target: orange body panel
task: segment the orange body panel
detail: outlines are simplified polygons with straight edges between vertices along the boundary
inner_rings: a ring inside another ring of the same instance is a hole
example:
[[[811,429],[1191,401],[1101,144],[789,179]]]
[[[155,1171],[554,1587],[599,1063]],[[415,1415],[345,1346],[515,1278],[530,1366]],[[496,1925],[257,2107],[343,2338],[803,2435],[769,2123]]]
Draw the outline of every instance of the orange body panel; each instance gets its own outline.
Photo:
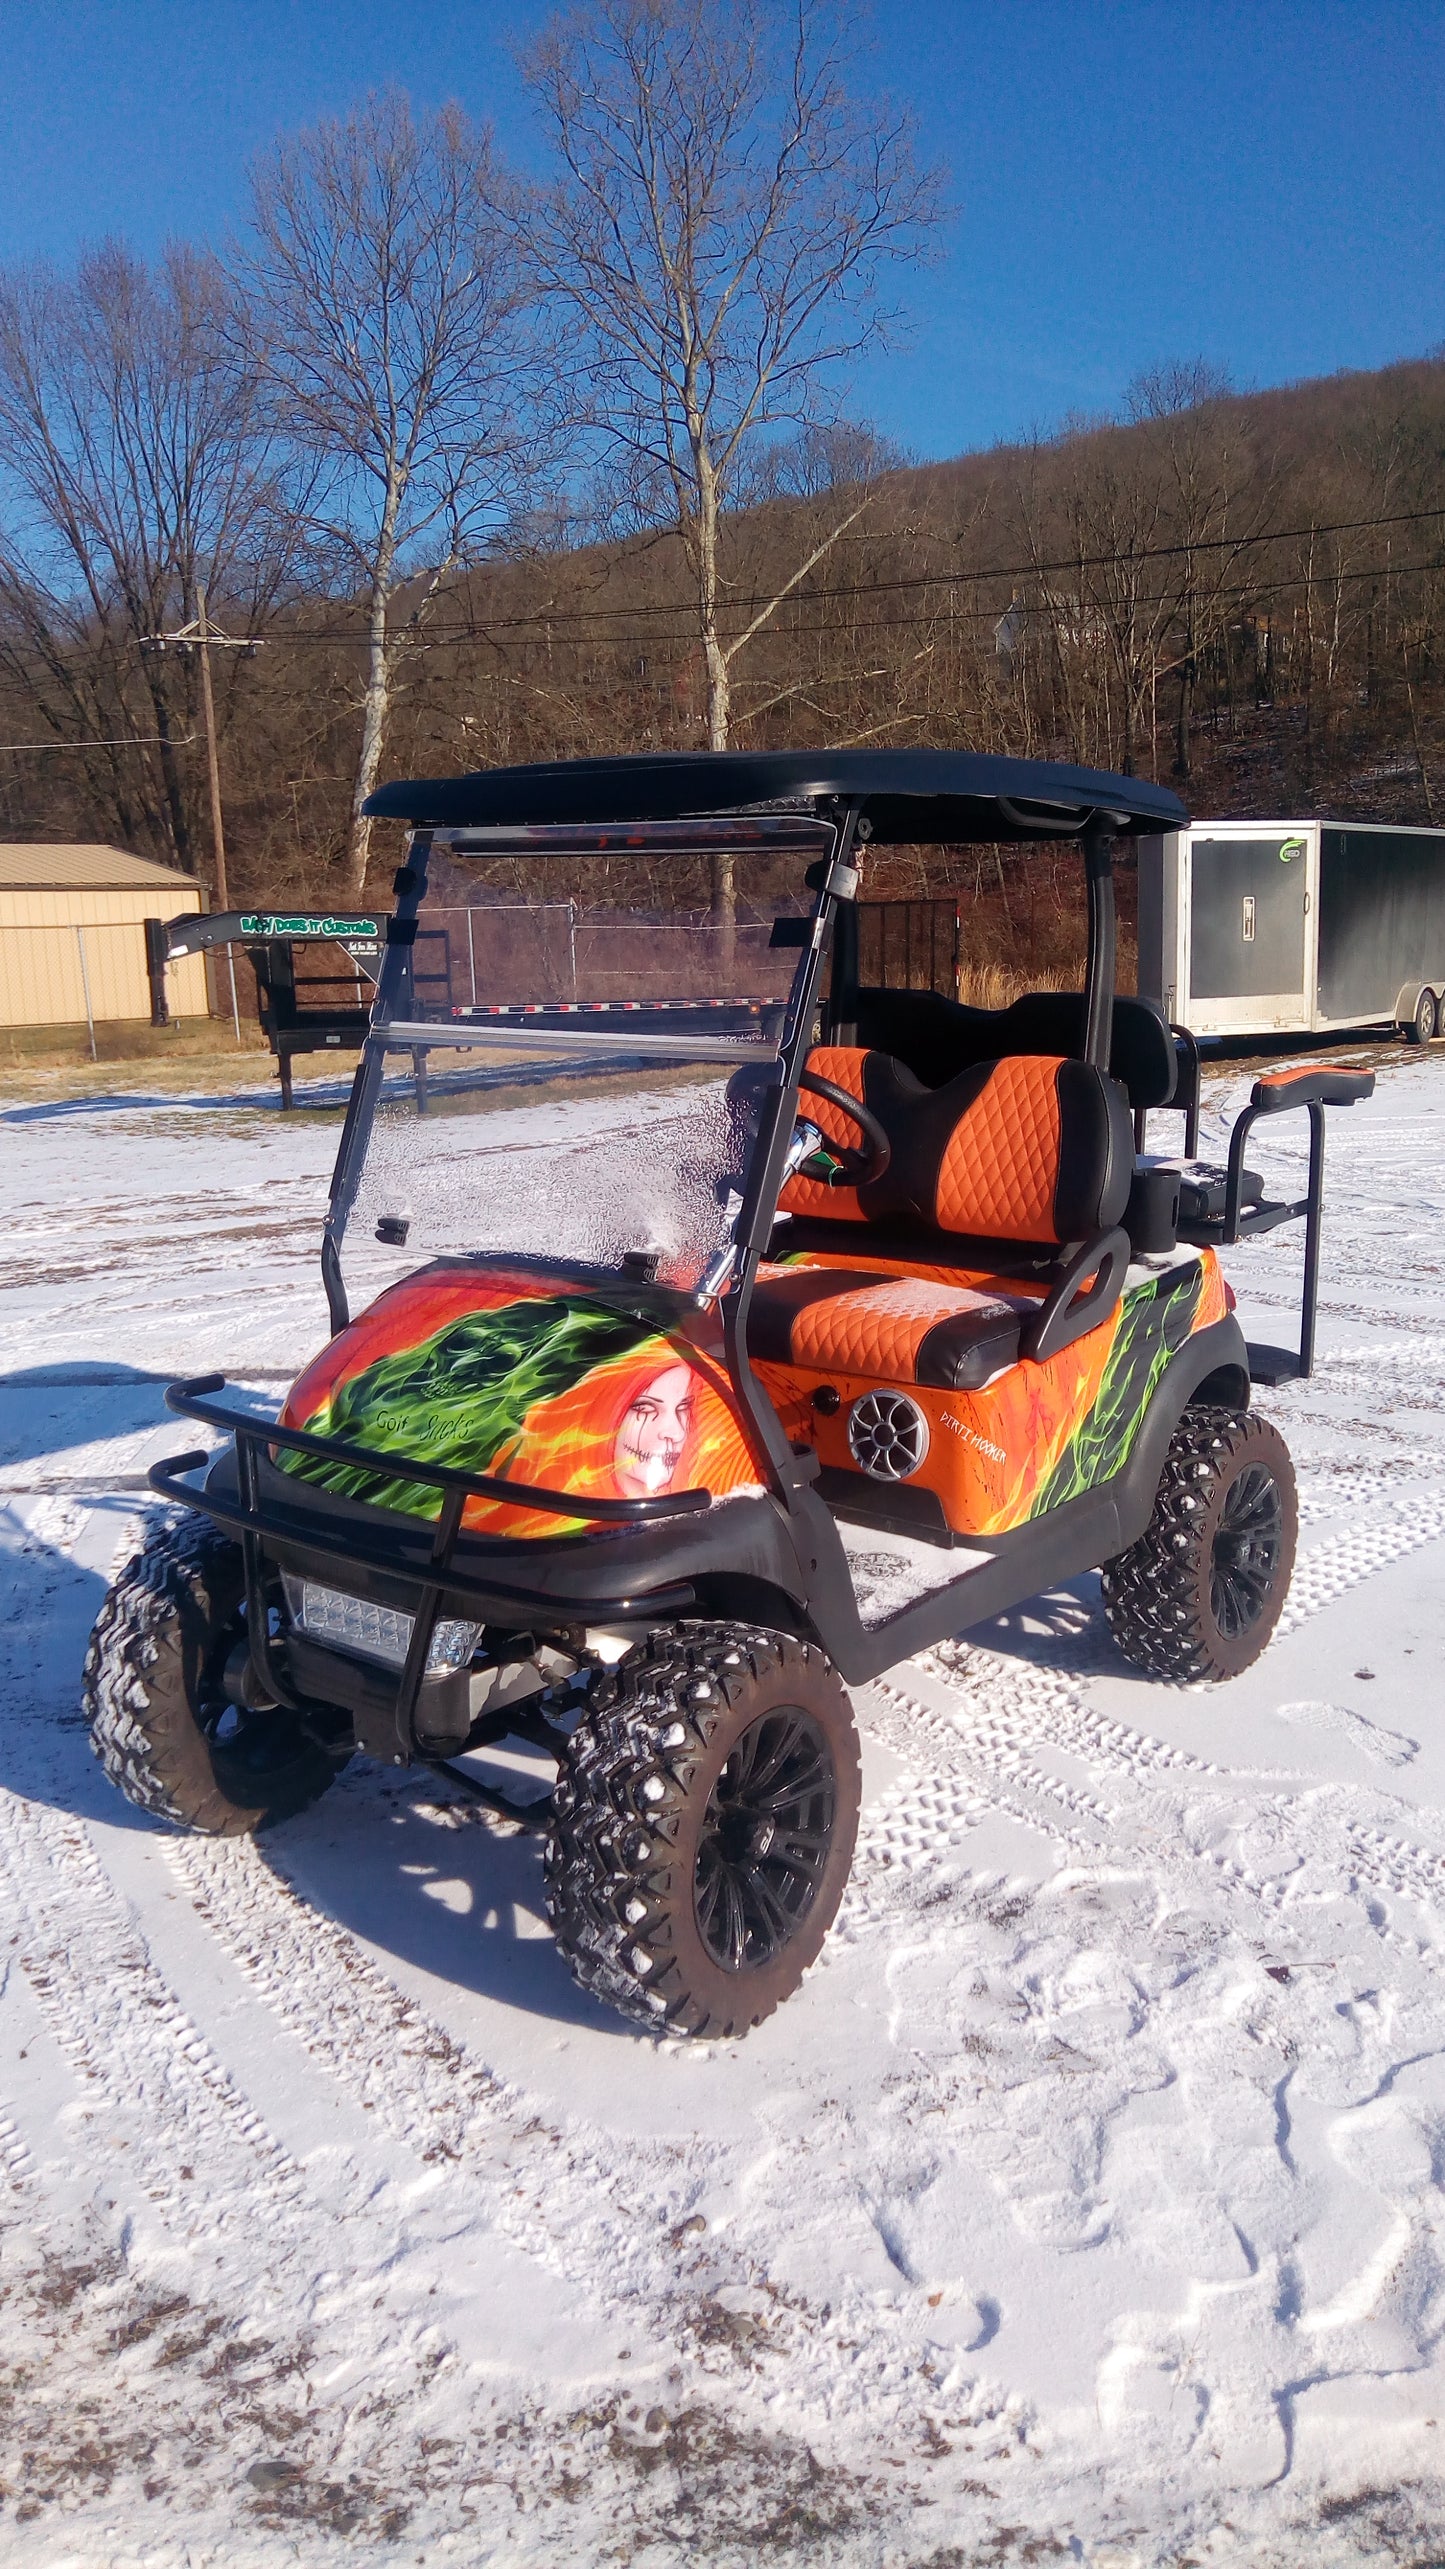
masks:
[[[635,1498],[700,1487],[720,1496],[759,1481],[727,1379],[716,1320],[695,1312],[650,1326],[607,1298],[533,1270],[441,1261],[393,1286],[339,1335],[295,1383],[282,1412],[283,1424],[304,1426],[378,1454],[377,1475],[287,1457],[287,1466],[351,1494],[435,1517],[438,1495],[405,1481],[400,1456],[592,1498]],[[477,1497],[466,1502],[464,1525],[498,1535],[534,1539],[596,1523]],[[560,1338],[574,1328],[577,1345],[545,1346],[554,1317]]]
[[[376,1456],[376,1468],[287,1455],[284,1467],[352,1496],[435,1517],[439,1495],[405,1479],[406,1456],[580,1497],[635,1498],[700,1487],[717,1496],[757,1486],[763,1477],[727,1379],[716,1317],[673,1307],[654,1323],[634,1298],[518,1267],[443,1260],[392,1288],[336,1338],[292,1387],[282,1417]],[[852,1344],[845,1314],[841,1352],[835,1328],[826,1365],[808,1362],[808,1330],[824,1328],[826,1305],[796,1315],[793,1359],[756,1368],[789,1436],[813,1444],[823,1464],[856,1474],[846,1435],[849,1409],[867,1391],[904,1384],[928,1425],[928,1449],[908,1486],[933,1492],[955,1534],[989,1536],[1016,1527],[1121,1469],[1168,1358],[1189,1334],[1226,1316],[1226,1289],[1211,1251],[1134,1286],[1101,1324],[1047,1362],[1015,1361],[976,1391],[942,1390],[911,1382],[918,1341],[963,1288],[1023,1298],[1029,1287],[975,1271],[870,1261],[885,1285]],[[465,1524],[499,1535],[533,1538],[588,1528],[588,1521],[481,1498],[468,1501]],[[769,1273],[855,1263],[823,1255]],[[819,1410],[812,1395],[826,1385],[839,1404]]]
[[[912,1356],[927,1320],[888,1347],[880,1329],[854,1365],[809,1365],[795,1324],[793,1362],[757,1365],[790,1436],[814,1444],[822,1464],[854,1472],[846,1425],[853,1403],[871,1390],[903,1385],[928,1424],[928,1451],[906,1486],[934,1493],[952,1530],[960,1536],[1001,1534],[1110,1477],[1126,1458],[1169,1353],[1185,1337],[1226,1317],[1225,1286],[1213,1250],[1195,1259],[1130,1290],[1101,1324],[1043,1363],[1020,1359],[975,1391],[937,1389],[912,1382]],[[882,1259],[868,1263],[876,1271],[1022,1297],[1019,1281],[964,1270],[918,1269]],[[808,1256],[787,1267],[854,1265],[858,1259]],[[839,1396],[837,1409],[819,1411],[812,1396],[825,1385]],[[1113,1369],[1118,1398],[1102,1399]]]

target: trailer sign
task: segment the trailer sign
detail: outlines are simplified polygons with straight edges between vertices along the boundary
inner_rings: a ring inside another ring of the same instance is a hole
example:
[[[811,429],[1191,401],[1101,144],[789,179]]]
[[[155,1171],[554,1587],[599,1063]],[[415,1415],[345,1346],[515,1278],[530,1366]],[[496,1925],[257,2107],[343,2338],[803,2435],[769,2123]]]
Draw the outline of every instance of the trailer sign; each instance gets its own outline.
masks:
[[[239,931],[243,937],[266,940],[283,939],[333,939],[351,938],[375,941],[379,935],[378,921],[371,918],[340,918],[314,915],[242,914]]]

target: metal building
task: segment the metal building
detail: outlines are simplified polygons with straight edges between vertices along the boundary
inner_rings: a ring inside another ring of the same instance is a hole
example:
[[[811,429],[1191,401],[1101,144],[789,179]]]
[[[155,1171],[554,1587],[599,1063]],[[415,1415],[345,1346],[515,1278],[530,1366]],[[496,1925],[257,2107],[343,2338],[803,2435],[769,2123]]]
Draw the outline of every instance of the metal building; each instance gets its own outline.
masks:
[[[167,919],[202,907],[201,891],[192,877],[106,844],[0,843],[0,1027],[14,1029],[129,1020],[149,1022],[152,1013],[144,925],[146,918]],[[200,956],[176,964],[168,980],[171,1015],[195,1017],[209,1014],[205,962]]]
[[[1445,1029],[1445,830],[1322,820],[1259,820],[1201,821],[1188,829],[1139,842],[1139,994],[1158,1002],[1170,1019],[1201,1037],[1393,1027],[1420,1042]]]

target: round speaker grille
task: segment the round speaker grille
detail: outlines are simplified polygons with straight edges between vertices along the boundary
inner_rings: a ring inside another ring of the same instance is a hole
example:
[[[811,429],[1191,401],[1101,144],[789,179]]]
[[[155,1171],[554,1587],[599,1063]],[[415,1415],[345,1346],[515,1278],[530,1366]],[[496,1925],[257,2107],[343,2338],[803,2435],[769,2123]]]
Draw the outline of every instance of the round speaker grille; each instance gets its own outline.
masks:
[[[912,1400],[899,1391],[879,1390],[862,1395],[850,1408],[847,1439],[856,1464],[870,1476],[889,1483],[904,1480],[919,1468],[928,1450],[929,1436],[926,1416]]]

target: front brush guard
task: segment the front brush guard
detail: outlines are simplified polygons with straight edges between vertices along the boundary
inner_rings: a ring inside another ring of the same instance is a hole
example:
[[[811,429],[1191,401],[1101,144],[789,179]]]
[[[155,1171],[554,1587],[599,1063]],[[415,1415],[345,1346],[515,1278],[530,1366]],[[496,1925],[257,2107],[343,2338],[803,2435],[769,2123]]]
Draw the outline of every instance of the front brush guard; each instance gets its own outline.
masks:
[[[362,1447],[222,1406],[210,1396],[226,1387],[223,1375],[209,1375],[169,1386],[166,1407],[232,1436],[237,1456],[237,1497],[184,1478],[215,1459],[205,1450],[167,1457],[150,1468],[149,1485],[159,1496],[207,1515],[240,1539],[244,1562],[248,1641],[256,1676],[279,1704],[304,1716],[311,1708],[279,1664],[270,1633],[264,1549],[267,1540],[333,1559],[354,1577],[358,1568],[403,1581],[415,1591],[412,1634],[398,1687],[394,1718],[400,1758],[418,1755],[416,1713],[438,1614],[447,1598],[473,1603],[484,1621],[557,1623],[559,1599],[500,1584],[454,1556],[468,1498],[495,1499],[543,1513],[626,1526],[692,1516],[711,1507],[709,1493],[697,1490],[632,1501],[585,1498]],[[332,1530],[317,1517],[302,1518],[263,1496],[260,1483],[261,1450],[280,1448],[440,1489],[441,1507],[429,1543],[388,1528]],[[676,1583],[643,1594],[566,1600],[567,1622],[599,1625],[678,1616],[696,1603],[692,1586]]]

